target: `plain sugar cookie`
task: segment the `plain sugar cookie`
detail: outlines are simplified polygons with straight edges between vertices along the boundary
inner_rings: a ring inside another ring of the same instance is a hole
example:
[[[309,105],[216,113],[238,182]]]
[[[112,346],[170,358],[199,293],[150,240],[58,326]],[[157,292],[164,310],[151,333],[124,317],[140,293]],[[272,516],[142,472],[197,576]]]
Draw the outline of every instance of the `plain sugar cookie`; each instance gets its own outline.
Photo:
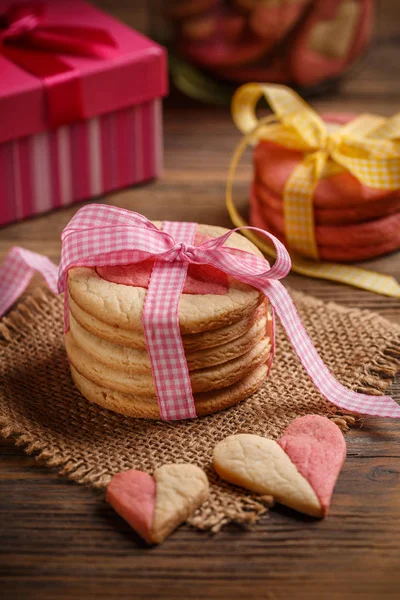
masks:
[[[76,387],[87,400],[111,411],[130,417],[156,419],[160,419],[160,413],[156,397],[145,397],[126,394],[97,385],[82,375],[71,364],[71,374]],[[263,386],[268,371],[267,366],[264,364],[248,373],[241,381],[234,385],[211,392],[201,393],[194,395],[197,416],[203,416],[224,410],[246,399]]]
[[[70,329],[75,341],[81,349],[93,358],[110,367],[137,373],[152,374],[150,358],[147,351],[129,348],[108,342],[92,334],[86,330],[70,315]],[[224,363],[239,357],[249,351],[266,336],[267,317],[263,314],[244,335],[231,342],[209,349],[186,353],[186,358],[189,370],[203,369]]]
[[[212,348],[232,341],[245,334],[254,324],[259,319],[266,314],[268,303],[266,299],[260,306],[255,309],[252,313],[230,325],[209,331],[205,331],[197,334],[188,334],[182,336],[183,345],[186,351],[197,351]],[[142,350],[146,350],[146,344],[144,333],[133,331],[123,330],[119,328],[114,328],[100,321],[81,309],[70,296],[69,301],[70,313],[79,324],[90,333],[104,340],[130,348]]]
[[[107,366],[88,355],[79,347],[70,330],[65,337],[65,343],[68,357],[72,365],[87,378],[99,385],[126,393],[146,396],[155,394],[155,387],[153,378],[151,374],[140,374],[133,372],[129,372]],[[265,337],[253,347],[250,351],[239,357],[220,365],[190,372],[190,376],[193,392],[205,392],[229,386],[237,382],[244,377],[246,373],[267,361],[270,353],[270,341]]]

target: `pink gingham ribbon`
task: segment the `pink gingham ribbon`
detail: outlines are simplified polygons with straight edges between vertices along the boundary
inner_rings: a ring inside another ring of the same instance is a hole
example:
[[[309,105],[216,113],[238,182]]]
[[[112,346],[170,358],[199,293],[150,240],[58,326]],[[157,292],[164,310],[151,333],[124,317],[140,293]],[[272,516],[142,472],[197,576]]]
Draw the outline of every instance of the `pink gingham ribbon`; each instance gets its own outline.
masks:
[[[187,364],[179,326],[178,312],[180,297],[182,293],[187,274],[189,263],[180,257],[187,245],[193,243],[197,227],[196,223],[164,222],[162,230],[172,236],[175,241],[176,255],[172,253],[168,260],[156,260],[153,268],[143,311],[143,326],[155,384],[161,418],[165,420],[173,420],[197,417],[191,385],[189,371]]]
[[[46,257],[19,249],[12,249],[0,271],[0,315],[15,301],[35,270],[42,272],[53,292],[66,291],[66,280],[69,268],[80,266],[100,266],[133,264],[149,258],[156,259],[147,295],[150,299],[150,304],[145,303],[143,323],[162,415],[166,418],[188,418],[193,416],[193,402],[186,362],[181,345],[178,317],[178,299],[182,291],[188,264],[208,264],[262,291],[271,303],[304,367],[317,388],[332,403],[346,411],[385,417],[400,418],[400,407],[390,396],[370,396],[357,393],[346,388],[335,379],[323,362],[305,330],[290,295],[279,280],[289,272],[291,264],[287,251],[278,239],[263,230],[252,228],[268,238],[275,246],[277,258],[272,268],[264,258],[224,245],[235,230],[195,246],[186,241],[177,241],[172,233],[180,240],[189,238],[193,233],[192,224],[164,224],[165,230],[159,230],[142,215],[113,207],[101,205],[90,205],[79,210],[62,233],[63,246],[57,286],[55,274],[57,269]],[[166,319],[170,328],[167,335],[155,335],[156,327],[147,325],[156,312],[163,327]],[[160,393],[166,381],[171,382],[177,378],[178,382],[168,394]],[[170,275],[159,277],[165,267]],[[161,280],[163,286],[156,297],[157,287]],[[166,349],[173,349],[165,361]],[[181,397],[182,384],[185,392]]]

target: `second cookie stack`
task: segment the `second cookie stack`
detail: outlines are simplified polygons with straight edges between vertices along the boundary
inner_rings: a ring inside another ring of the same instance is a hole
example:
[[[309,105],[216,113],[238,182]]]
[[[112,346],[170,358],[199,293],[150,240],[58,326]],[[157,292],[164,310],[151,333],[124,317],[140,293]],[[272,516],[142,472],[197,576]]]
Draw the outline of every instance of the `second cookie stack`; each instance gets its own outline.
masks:
[[[371,259],[400,248],[400,192],[368,187],[360,182],[349,172],[339,168],[329,160],[322,175],[316,184],[313,195],[313,205],[316,241],[318,248],[318,255],[321,260],[347,262]],[[284,199],[285,186],[293,171],[303,158],[303,153],[266,140],[260,140],[254,151],[254,180],[250,194],[250,220],[252,225],[270,231],[290,249],[290,243],[285,234]],[[325,117],[325,124],[329,133],[334,133],[352,117],[338,114]]]

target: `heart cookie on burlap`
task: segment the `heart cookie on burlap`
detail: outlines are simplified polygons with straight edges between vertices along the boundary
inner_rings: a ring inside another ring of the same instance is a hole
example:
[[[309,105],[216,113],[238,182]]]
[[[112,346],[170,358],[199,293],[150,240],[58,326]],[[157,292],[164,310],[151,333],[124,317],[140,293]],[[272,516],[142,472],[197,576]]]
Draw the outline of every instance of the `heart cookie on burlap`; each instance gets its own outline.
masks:
[[[192,464],[171,464],[164,465],[156,470],[153,476],[140,470],[132,469],[119,473],[113,477],[107,488],[106,498],[120,516],[129,523],[134,530],[149,544],[161,543],[174,529],[192,515],[195,510],[206,500],[209,490],[208,478],[202,469]]]
[[[223,479],[257,493],[272,495],[278,502],[305,514],[315,517],[324,517],[327,513],[335,484],[346,455],[346,445],[340,429],[329,419],[316,415],[309,415],[294,419],[278,442],[252,434],[240,434],[227,437],[215,446],[213,457],[214,468]]]

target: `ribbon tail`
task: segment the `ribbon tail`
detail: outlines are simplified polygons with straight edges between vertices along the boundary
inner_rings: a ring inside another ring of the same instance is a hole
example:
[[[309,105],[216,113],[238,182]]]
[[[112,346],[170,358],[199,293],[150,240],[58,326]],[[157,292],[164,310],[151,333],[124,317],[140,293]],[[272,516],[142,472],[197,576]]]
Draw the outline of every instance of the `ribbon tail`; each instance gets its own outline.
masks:
[[[312,277],[334,281],[372,292],[378,294],[396,298],[400,298],[400,285],[394,277],[354,266],[335,263],[321,262],[316,263],[303,259],[292,253],[292,270],[300,274]]]
[[[19,247],[13,247],[9,252],[0,268],[0,317],[2,317],[24,291],[30,282],[35,272],[38,272],[42,274],[48,286],[53,293],[57,293],[57,289],[58,267],[47,257]]]
[[[289,252],[292,264],[292,271],[302,275],[318,279],[323,279],[340,283],[381,295],[396,298],[400,298],[400,285],[394,277],[388,275],[349,265],[335,263],[315,261],[304,259],[295,253]],[[257,234],[248,230],[241,232],[248,238],[267,255],[276,258],[276,251],[266,242],[260,239]],[[247,225],[245,221],[241,219],[237,221],[231,216],[233,223],[237,224],[240,223]]]
[[[328,400],[335,405],[344,410],[355,413],[383,417],[400,418],[400,406],[390,396],[372,396],[351,391],[338,382],[323,362],[302,324],[300,317],[289,293],[283,285],[277,280],[269,280],[266,286],[257,285],[268,297],[306,371],[317,388],[324,396]]]

